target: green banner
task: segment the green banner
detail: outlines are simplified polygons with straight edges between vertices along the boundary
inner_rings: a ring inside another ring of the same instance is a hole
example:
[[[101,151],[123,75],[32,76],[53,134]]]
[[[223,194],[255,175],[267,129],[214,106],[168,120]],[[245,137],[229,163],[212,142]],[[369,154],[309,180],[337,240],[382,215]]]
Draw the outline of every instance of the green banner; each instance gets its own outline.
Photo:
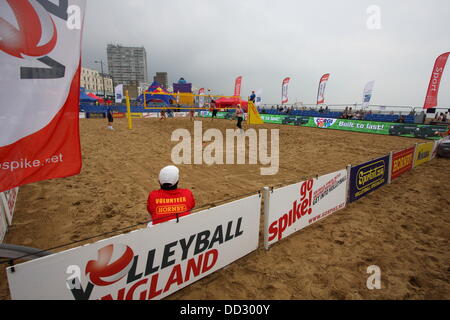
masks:
[[[441,132],[446,132],[448,129],[444,126],[437,126],[399,123],[380,122],[370,121],[324,118],[301,116],[280,115],[260,114],[265,123],[291,125],[315,128],[329,129],[378,134],[429,139],[439,139],[440,137],[435,134],[436,131]],[[224,112],[219,112],[217,117],[223,119],[227,119],[232,117],[232,114]],[[203,111],[200,116],[207,117],[211,117],[211,111]]]

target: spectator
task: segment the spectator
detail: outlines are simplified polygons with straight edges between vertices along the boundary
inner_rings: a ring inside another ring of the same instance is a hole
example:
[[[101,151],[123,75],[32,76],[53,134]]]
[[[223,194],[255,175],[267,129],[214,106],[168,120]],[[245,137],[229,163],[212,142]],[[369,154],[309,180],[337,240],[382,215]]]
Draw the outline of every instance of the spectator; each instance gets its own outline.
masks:
[[[450,135],[450,125],[448,125],[447,131],[443,132],[436,131],[435,134],[441,136],[442,138],[449,137]]]
[[[253,102],[254,103],[255,103],[256,95],[255,96],[255,91],[252,91],[252,93],[249,98],[249,101]]]
[[[147,209],[152,219],[148,226],[150,227],[154,225],[184,216],[189,215],[191,210],[195,207],[195,200],[192,192],[188,189],[178,189],[179,177],[179,169],[174,166],[167,166],[160,171],[159,178],[160,189],[152,191],[148,196],[147,205]]]
[[[240,104],[239,103],[236,109],[235,115],[237,119],[237,126],[240,130],[241,133],[245,132],[244,131],[242,127],[242,123],[244,115],[244,112]]]
[[[400,123],[405,123],[405,119],[403,115],[399,116],[401,117],[395,122]]]

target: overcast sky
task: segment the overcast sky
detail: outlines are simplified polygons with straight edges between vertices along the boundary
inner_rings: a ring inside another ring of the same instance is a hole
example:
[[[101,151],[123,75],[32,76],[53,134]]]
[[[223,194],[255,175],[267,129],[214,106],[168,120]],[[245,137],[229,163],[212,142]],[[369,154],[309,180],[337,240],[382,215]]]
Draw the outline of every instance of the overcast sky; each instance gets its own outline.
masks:
[[[245,98],[254,90],[263,88],[263,103],[281,103],[281,84],[284,77],[290,77],[289,102],[315,103],[319,79],[325,73],[331,74],[325,93],[326,104],[360,103],[365,84],[371,80],[376,80],[371,104],[394,105],[422,107],[435,59],[442,53],[450,51],[450,0],[379,0],[375,1],[357,0],[338,1],[334,0],[310,1],[292,0],[167,0],[88,0],[83,45],[83,66],[99,69],[94,60],[102,59],[106,63],[106,47],[108,43],[145,47],[148,55],[149,76],[150,82],[156,72],[168,72],[169,83],[176,82],[181,76],[198,88],[210,88],[217,94],[233,95],[235,77],[243,75],[242,94]],[[450,66],[447,66],[442,79],[439,97],[439,106],[450,107]],[[374,12],[367,13],[368,8],[375,4],[380,10],[380,29],[369,29],[366,22],[375,18]]]

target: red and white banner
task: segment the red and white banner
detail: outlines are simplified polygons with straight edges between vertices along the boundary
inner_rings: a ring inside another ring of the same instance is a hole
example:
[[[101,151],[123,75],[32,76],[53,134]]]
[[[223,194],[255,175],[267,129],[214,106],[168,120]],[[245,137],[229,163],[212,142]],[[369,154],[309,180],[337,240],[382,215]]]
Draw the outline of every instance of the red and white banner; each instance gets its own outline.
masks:
[[[290,80],[289,76],[288,78],[285,78],[282,83],[282,104],[288,103],[288,87]]]
[[[17,199],[19,189],[18,187],[13,189],[0,193],[0,202],[3,202],[5,209],[5,216],[9,225],[13,224],[12,223],[14,212],[15,206]]]
[[[258,248],[261,200],[259,195],[255,195],[180,218],[179,224],[174,220],[69,250],[17,265],[7,269],[8,281],[12,299],[103,300],[140,300],[161,299],[224,267]]]
[[[265,204],[265,248],[268,250],[269,246],[310,225],[343,208],[346,206],[348,178],[346,169],[322,176],[317,179],[313,179],[278,189],[266,193]]]
[[[0,243],[2,243],[6,234],[8,229],[8,225],[6,215],[7,215],[6,210],[7,210],[5,206],[3,201],[0,200]]]
[[[205,88],[201,88],[201,90],[200,88],[198,92],[199,98],[199,107],[202,108],[203,108],[205,101],[205,95],[204,97],[205,92]]]
[[[427,109],[436,107],[438,103],[438,95],[440,83],[445,66],[450,52],[448,52],[441,55],[436,59],[429,84],[427,93],[424,105],[424,109]]]
[[[79,132],[79,103],[81,40],[86,0],[76,0],[53,2],[45,0],[1,0],[0,5],[0,101],[0,192],[22,185],[43,180],[74,175],[79,173],[81,168],[81,156]]]
[[[326,85],[329,79],[330,75],[331,74],[324,74],[320,80],[319,84],[317,100],[317,104],[323,104],[325,101],[324,95],[326,87]]]
[[[235,83],[234,96],[240,96],[241,92],[242,76],[238,76],[240,77],[236,78]]]

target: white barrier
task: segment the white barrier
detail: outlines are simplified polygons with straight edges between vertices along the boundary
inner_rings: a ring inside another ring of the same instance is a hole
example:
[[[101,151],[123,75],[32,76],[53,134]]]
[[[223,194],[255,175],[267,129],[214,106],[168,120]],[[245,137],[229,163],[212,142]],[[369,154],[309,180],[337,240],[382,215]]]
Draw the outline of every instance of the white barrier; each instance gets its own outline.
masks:
[[[0,193],[0,202],[2,202],[5,208],[4,213],[8,224],[11,225],[12,223],[14,212],[16,202],[19,189],[18,187],[13,189]]]
[[[120,299],[161,299],[190,284],[220,269],[258,248],[261,198],[258,194],[250,197],[180,218],[180,223],[172,221],[118,236],[35,260],[7,268],[8,281],[12,299]]]
[[[347,199],[348,170],[344,169],[336,172],[285,187],[271,191],[265,187],[265,208],[264,212],[265,226],[264,246],[267,249],[273,244],[341,209],[345,207]]]
[[[2,201],[0,201],[0,243],[3,243],[3,241],[7,231],[8,225],[6,218],[6,209]]]

